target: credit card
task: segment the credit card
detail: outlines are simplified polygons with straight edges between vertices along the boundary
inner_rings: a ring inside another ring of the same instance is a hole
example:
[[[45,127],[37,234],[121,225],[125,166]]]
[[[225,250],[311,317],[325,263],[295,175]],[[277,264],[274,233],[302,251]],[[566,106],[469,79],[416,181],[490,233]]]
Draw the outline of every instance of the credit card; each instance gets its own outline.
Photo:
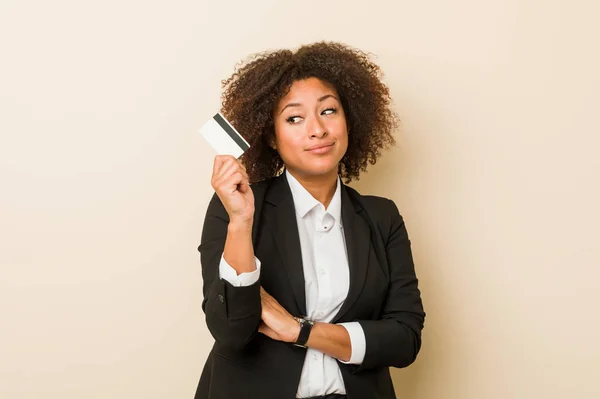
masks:
[[[206,122],[199,130],[201,134],[204,138],[217,153],[219,155],[231,155],[238,158],[246,151],[250,148],[249,144],[229,122],[223,115],[219,112]]]

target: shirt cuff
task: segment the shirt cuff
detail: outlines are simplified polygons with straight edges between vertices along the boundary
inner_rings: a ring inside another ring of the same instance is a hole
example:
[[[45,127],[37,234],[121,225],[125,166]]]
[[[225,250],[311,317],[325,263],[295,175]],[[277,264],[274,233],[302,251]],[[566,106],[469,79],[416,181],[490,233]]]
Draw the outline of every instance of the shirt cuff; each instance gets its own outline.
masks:
[[[229,265],[222,255],[219,266],[219,272],[220,278],[225,280],[235,287],[242,287],[249,286],[253,284],[259,280],[261,263],[259,259],[255,257],[256,270],[249,272],[242,273],[238,275],[236,271],[233,267]]]
[[[342,326],[347,330],[350,338],[351,348],[351,357],[349,361],[345,362],[338,359],[341,363],[347,364],[351,364],[360,365],[363,361],[365,356],[366,348],[366,341],[364,331],[359,322],[350,322],[346,323],[338,323]]]

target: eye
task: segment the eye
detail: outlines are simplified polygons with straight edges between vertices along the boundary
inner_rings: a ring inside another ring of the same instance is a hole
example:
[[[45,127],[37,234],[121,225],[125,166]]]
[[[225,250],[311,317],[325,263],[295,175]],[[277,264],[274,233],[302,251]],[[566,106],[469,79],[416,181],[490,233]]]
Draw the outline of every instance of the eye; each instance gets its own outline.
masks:
[[[287,123],[294,124],[298,122],[301,117],[299,116],[293,116],[293,115],[286,118]]]
[[[328,115],[333,114],[337,112],[336,108],[332,107],[330,108],[328,108],[323,111],[322,112],[323,115]]]

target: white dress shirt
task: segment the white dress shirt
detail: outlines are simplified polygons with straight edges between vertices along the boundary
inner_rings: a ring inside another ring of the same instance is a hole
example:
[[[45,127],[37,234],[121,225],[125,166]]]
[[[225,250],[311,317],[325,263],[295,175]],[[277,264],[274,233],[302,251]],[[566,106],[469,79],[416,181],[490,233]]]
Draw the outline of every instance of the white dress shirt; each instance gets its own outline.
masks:
[[[286,177],[292,193],[295,209],[301,248],[303,269],[305,281],[305,290],[307,317],[315,321],[330,322],[340,309],[347,296],[349,288],[349,268],[341,216],[341,185],[338,177],[336,191],[327,209],[318,201],[286,170]],[[346,392],[340,370],[336,359],[308,347],[296,397],[301,398],[331,394],[345,394]],[[352,347],[351,358],[347,363],[360,364],[364,358],[366,347],[364,332],[358,322],[340,323],[348,332]],[[239,274],[222,258],[219,269],[221,278],[226,280],[235,286],[247,286],[257,281],[260,273],[260,260],[256,259],[257,271]]]

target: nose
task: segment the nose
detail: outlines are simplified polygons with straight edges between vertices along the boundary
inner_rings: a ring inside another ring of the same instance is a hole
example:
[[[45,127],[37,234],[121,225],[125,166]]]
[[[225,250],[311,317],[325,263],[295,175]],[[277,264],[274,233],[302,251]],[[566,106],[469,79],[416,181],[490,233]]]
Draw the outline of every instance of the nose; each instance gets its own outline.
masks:
[[[308,129],[309,129],[308,133],[309,133],[311,138],[322,138],[326,136],[327,132],[325,127],[320,118],[316,117],[312,119],[312,123],[309,124]]]

